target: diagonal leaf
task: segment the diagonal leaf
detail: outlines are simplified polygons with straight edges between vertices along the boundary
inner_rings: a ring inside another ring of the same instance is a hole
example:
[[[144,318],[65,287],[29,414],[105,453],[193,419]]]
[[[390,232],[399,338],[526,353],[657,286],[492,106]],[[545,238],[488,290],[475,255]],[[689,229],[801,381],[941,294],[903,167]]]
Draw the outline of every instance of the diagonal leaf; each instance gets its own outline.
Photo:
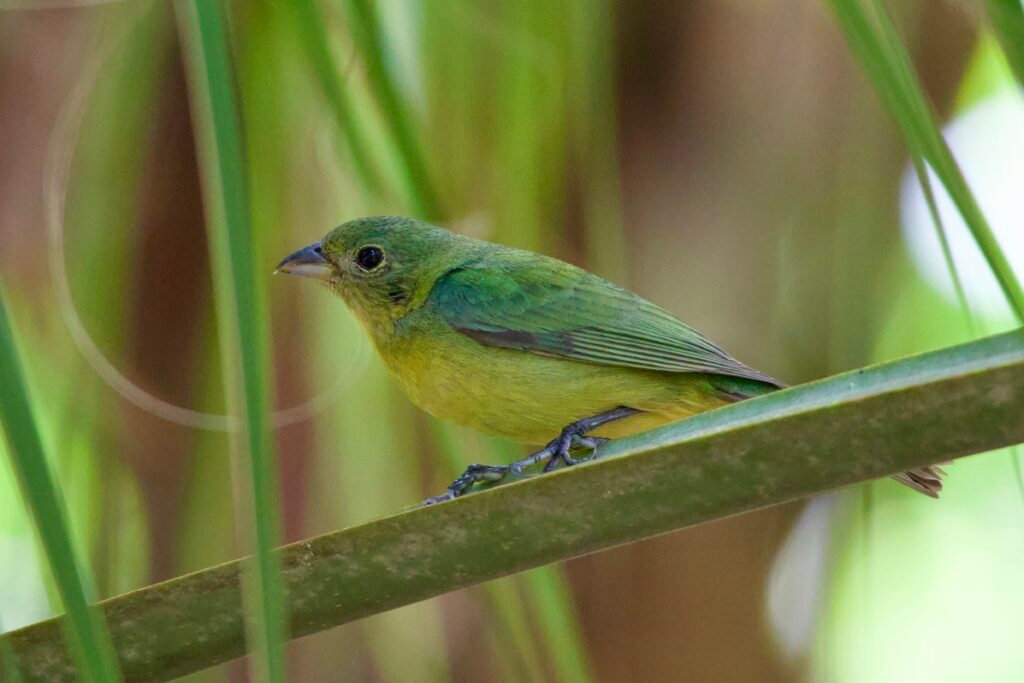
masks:
[[[0,287],[0,422],[8,444],[13,466],[25,502],[30,509],[67,617],[62,623],[72,645],[73,659],[85,680],[101,682],[118,680],[119,670],[102,615],[90,607],[88,596],[91,592],[88,571],[76,557],[64,505],[45,457],[42,443],[30,405],[28,394],[7,313],[4,292]],[[9,680],[12,664],[9,647],[0,647],[3,664],[4,680]]]
[[[961,278],[955,263],[946,232],[927,170],[923,161],[917,155],[912,154],[912,163],[933,224],[947,270],[970,337],[977,337],[976,326]]]
[[[946,189],[986,259],[1019,321],[1024,324],[1024,292],[1009,261],[1002,250],[941,133],[913,70],[909,56],[897,36],[889,18],[879,2],[872,2],[873,12],[866,11],[861,0],[827,0],[844,32],[850,49],[866,71],[875,89],[902,129],[912,153],[923,158],[934,171]]]
[[[724,408],[608,444],[601,460],[429,508],[421,508],[295,544],[279,551],[292,605],[292,634],[308,634],[497,577],[715,519],[910,469],[1024,441],[1024,333],[1017,331],[837,376]],[[232,562],[104,602],[124,668],[131,680],[154,680],[183,675],[241,655],[244,649],[238,562]],[[59,640],[60,620],[49,620],[6,635],[30,677],[53,662],[66,662],[64,673],[49,680],[67,680],[74,672]]]
[[[271,550],[280,543],[279,488],[267,414],[266,340],[265,305],[256,275],[242,132],[223,4],[220,0],[179,0],[181,22],[190,64],[193,102],[199,135],[198,143],[206,198],[216,296],[229,404],[241,408],[243,419],[239,444],[248,455],[249,491],[254,518],[256,579],[253,591],[256,610],[252,635],[258,645],[262,674],[271,681],[284,681],[283,643],[286,638],[284,599],[277,556]]]

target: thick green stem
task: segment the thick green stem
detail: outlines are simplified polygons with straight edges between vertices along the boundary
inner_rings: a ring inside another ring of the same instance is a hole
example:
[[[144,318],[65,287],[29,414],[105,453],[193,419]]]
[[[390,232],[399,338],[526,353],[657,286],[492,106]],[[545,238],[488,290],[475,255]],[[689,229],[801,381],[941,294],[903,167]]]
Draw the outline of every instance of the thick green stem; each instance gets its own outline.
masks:
[[[714,411],[608,444],[600,460],[428,508],[420,508],[289,546],[279,551],[290,606],[292,635],[309,634],[487,580],[719,518],[958,457],[1024,442],[1024,332],[1014,332],[830,378]],[[232,562],[103,602],[124,671],[130,680],[162,680],[205,668],[243,654],[244,634],[238,563]],[[62,643],[59,620],[50,620],[6,635],[27,680],[71,680],[74,669]]]

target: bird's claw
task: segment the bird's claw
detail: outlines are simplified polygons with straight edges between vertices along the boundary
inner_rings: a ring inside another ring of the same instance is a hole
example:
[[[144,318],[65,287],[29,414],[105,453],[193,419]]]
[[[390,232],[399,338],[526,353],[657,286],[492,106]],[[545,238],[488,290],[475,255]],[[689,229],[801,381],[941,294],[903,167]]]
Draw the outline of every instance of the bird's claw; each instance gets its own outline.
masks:
[[[451,500],[462,495],[474,485],[479,482],[490,481],[499,481],[507,475],[511,468],[510,466],[500,466],[476,464],[469,466],[448,488],[444,494],[424,500],[423,506],[427,506]]]
[[[449,491],[445,491],[447,492],[439,496],[431,497],[425,500],[422,504],[424,506],[428,506],[454,499],[456,497]]]
[[[597,454],[597,449],[599,445],[610,440],[602,437],[587,436],[581,428],[575,425],[571,425],[562,432],[556,439],[549,443],[545,450],[550,452],[550,458],[544,468],[543,472],[549,472],[561,462],[568,466],[576,465],[593,459]],[[574,458],[571,454],[572,449],[585,449],[589,452],[582,457]]]

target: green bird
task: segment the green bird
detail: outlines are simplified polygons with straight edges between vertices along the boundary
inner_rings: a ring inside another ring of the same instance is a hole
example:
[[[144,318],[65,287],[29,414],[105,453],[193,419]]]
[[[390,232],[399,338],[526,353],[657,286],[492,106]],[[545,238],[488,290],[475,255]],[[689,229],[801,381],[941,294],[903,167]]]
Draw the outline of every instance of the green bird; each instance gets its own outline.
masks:
[[[544,460],[546,472],[561,463],[569,466],[593,456],[602,442],[780,389],[787,385],[736,360],[711,341],[658,306],[614,284],[560,260],[467,237],[405,217],[372,217],[350,221],[281,261],[276,271],[317,279],[343,299],[362,324],[389,370],[415,404],[437,417],[526,444],[547,444],[534,454],[510,465],[471,465],[434,503],[460,496],[480,481],[495,481]],[[894,476],[897,480],[935,498],[942,487],[938,468],[924,468]]]

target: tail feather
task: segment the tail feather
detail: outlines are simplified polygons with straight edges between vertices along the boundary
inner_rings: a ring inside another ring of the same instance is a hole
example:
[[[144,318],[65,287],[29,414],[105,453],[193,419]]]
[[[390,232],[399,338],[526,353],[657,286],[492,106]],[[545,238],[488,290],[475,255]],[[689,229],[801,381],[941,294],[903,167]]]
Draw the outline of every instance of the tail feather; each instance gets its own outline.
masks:
[[[938,498],[943,488],[942,476],[946,473],[938,466],[929,466],[894,475],[892,478],[920,492],[933,498]]]
[[[759,380],[721,375],[709,375],[708,377],[716,393],[725,400],[732,402],[736,402],[772,393],[787,386],[781,382],[771,383]]]

